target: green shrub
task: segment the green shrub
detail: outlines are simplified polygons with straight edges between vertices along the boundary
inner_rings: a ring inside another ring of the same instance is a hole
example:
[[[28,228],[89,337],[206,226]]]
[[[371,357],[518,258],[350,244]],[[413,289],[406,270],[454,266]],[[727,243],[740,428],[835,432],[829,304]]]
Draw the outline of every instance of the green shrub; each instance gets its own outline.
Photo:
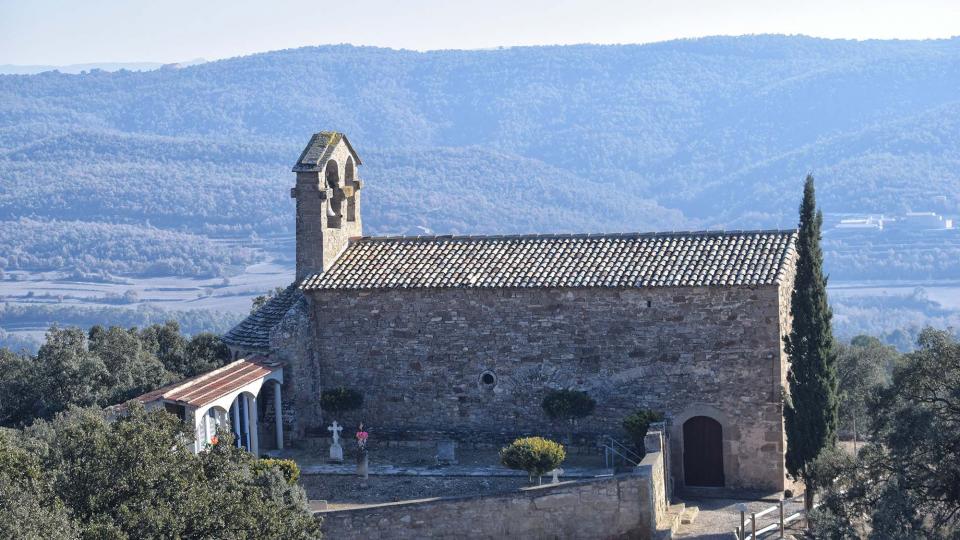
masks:
[[[563,389],[561,390],[552,390],[547,393],[541,404],[544,411],[551,419],[560,419],[572,421],[590,415],[594,410],[597,402],[589,396],[586,392],[569,389]]]
[[[531,483],[534,476],[538,477],[560,466],[565,458],[565,450],[561,444],[541,437],[519,438],[500,450],[500,460],[503,465],[511,469],[527,471]]]
[[[287,459],[280,459],[265,458],[256,460],[252,465],[251,468],[254,473],[258,475],[272,468],[276,468],[280,470],[284,478],[289,485],[295,485],[300,475],[300,470],[295,461]]]
[[[339,413],[359,409],[363,403],[363,397],[360,392],[351,388],[341,387],[331,389],[322,391],[320,402],[322,409],[333,413]]]
[[[661,421],[663,417],[662,413],[645,409],[639,409],[630,414],[623,420],[622,425],[639,456],[645,456],[645,449],[644,440],[651,423]]]

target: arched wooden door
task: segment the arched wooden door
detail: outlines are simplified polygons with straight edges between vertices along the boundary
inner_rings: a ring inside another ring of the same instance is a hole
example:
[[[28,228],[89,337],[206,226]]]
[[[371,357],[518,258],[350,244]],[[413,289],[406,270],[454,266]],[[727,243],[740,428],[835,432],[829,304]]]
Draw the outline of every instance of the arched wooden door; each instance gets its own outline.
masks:
[[[685,485],[690,486],[720,487],[724,486],[722,436],[722,427],[719,422],[711,418],[703,416],[696,416],[686,421],[683,425],[683,461]]]

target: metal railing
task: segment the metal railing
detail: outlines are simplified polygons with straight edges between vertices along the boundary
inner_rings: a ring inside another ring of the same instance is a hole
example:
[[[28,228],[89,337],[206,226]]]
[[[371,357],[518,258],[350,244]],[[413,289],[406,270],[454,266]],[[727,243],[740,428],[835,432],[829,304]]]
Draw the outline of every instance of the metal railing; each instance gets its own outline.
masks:
[[[612,469],[616,467],[616,458],[620,457],[624,462],[636,467],[643,458],[628,448],[628,447],[611,437],[607,437],[607,443],[602,443],[601,446],[604,451],[604,458],[605,468]]]

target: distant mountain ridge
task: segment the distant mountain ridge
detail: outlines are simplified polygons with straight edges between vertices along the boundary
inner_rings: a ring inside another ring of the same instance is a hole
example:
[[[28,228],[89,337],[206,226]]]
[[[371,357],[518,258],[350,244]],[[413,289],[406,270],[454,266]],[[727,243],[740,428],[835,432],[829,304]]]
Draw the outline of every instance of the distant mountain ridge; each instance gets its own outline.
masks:
[[[289,167],[311,132],[326,128],[347,132],[364,160],[364,221],[368,233],[496,233],[636,231],[717,228],[793,227],[804,174],[817,174],[819,202],[827,212],[884,212],[932,209],[952,215],[960,209],[960,38],[931,41],[849,41],[780,36],[750,36],[675,41],[645,45],[522,47],[492,50],[419,52],[348,46],[307,47],[210,62],[183,69],[0,77],[0,219],[69,220],[156,226],[196,234],[289,234],[293,226]]]
[[[172,68],[189,66],[206,62],[202,57],[193,60],[182,62],[163,63],[155,62],[126,62],[86,63],[63,65],[34,65],[0,64],[0,74],[17,75],[24,75],[37,74],[49,71],[56,71],[69,74],[79,74],[86,71],[100,70],[110,72],[123,70],[138,71],[148,71],[168,67]]]

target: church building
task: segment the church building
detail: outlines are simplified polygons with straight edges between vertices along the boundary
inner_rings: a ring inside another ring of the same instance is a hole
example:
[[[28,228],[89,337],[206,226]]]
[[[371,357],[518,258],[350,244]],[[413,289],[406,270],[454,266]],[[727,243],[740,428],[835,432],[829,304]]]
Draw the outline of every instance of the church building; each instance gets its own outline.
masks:
[[[551,389],[582,389],[596,401],[596,410],[573,427],[578,446],[623,438],[623,417],[640,408],[663,412],[669,436],[671,469],[675,486],[778,490],[786,488],[783,401],[788,363],[782,339],[790,330],[790,298],[796,263],[795,230],[717,231],[653,233],[374,237],[363,236],[361,159],[344,134],[332,132],[315,133],[292,168],[297,180],[290,194],[296,201],[296,282],[224,336],[237,358],[258,355],[282,364],[283,432],[288,441],[326,434],[325,424],[364,422],[379,440],[454,440],[466,443],[500,444],[520,435],[565,436],[571,426],[550,421],[540,404]],[[364,394],[363,409],[334,418],[319,407],[322,390],[349,387]],[[264,402],[265,415],[274,408]]]

